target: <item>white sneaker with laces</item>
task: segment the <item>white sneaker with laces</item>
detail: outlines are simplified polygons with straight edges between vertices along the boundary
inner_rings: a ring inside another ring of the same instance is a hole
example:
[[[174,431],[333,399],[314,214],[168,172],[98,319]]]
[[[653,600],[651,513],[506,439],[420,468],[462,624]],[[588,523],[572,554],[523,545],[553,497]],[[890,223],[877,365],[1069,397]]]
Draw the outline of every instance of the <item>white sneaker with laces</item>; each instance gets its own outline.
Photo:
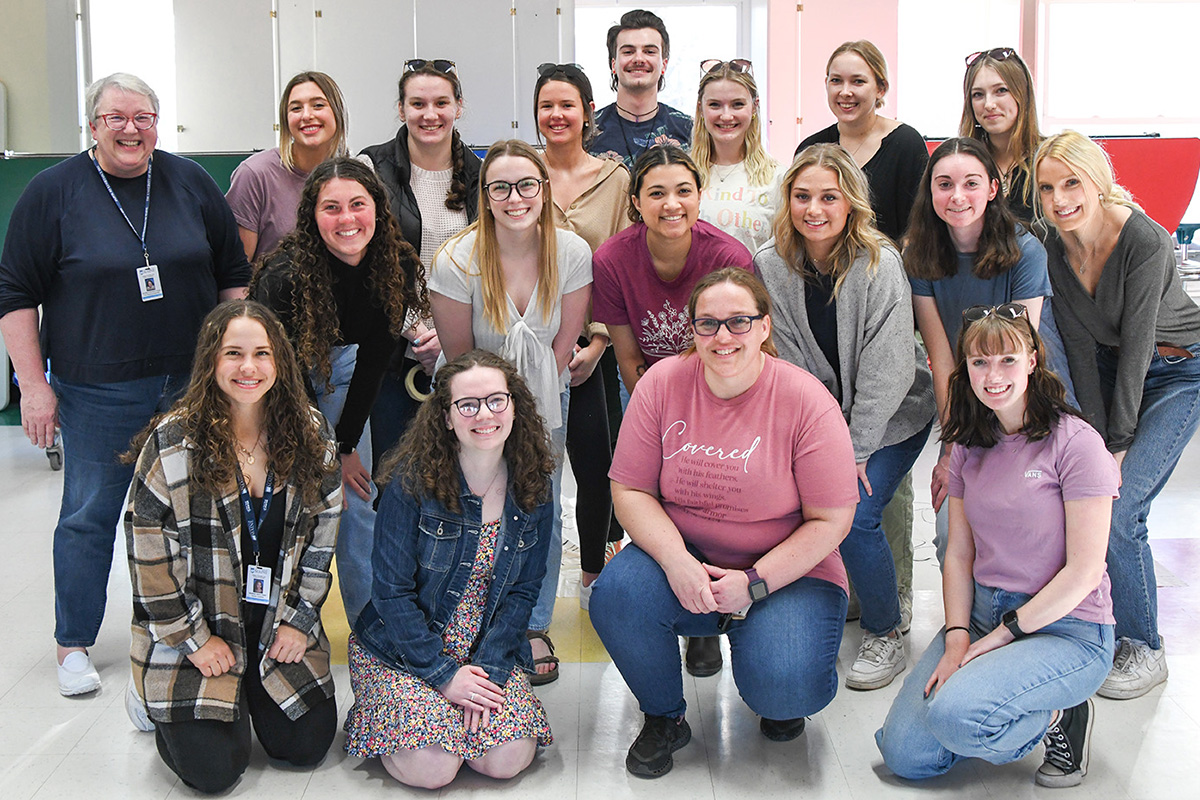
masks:
[[[862,690],[873,690],[889,685],[906,667],[906,655],[902,636],[897,631],[895,636],[877,636],[865,631],[856,659],[847,674],[845,683],[848,688]]]
[[[69,652],[62,663],[57,666],[57,674],[60,693],[64,696],[71,696],[88,693],[98,690],[101,686],[101,680],[99,675],[86,651],[76,651]]]
[[[1112,670],[1096,694],[1111,699],[1130,699],[1142,696],[1155,686],[1165,681],[1169,675],[1165,656],[1165,643],[1157,650],[1151,649],[1147,643],[1123,637],[1119,640]]]

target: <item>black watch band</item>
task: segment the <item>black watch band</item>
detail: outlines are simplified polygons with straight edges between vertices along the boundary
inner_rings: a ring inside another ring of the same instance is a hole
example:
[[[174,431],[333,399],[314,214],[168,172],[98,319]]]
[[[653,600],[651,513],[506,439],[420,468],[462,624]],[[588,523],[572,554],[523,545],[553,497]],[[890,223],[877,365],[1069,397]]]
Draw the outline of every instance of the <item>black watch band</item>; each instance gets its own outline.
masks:
[[[1023,639],[1027,634],[1020,628],[1017,611],[1014,609],[1005,613],[1002,618],[1002,622],[1012,634],[1015,639]]]
[[[769,590],[765,580],[761,579],[755,569],[753,567],[744,570],[749,580],[749,592],[752,602],[758,602],[766,598],[769,594]]]

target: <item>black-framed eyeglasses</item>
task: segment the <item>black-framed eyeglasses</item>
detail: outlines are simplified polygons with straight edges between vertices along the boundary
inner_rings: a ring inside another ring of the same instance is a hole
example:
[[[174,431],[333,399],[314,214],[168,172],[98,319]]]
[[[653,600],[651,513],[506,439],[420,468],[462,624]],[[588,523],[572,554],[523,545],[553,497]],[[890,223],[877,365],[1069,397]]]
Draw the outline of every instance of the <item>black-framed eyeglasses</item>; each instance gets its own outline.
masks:
[[[1011,302],[996,306],[974,305],[962,311],[962,319],[964,328],[993,314],[1004,319],[1014,320],[1023,317],[1028,319],[1027,307],[1019,303]]]
[[[492,414],[499,414],[508,408],[512,394],[505,392],[495,392],[484,398],[474,397],[466,397],[455,400],[451,404],[456,407],[460,415],[466,418],[474,418],[485,405]]]
[[[514,183],[501,180],[492,181],[483,186],[492,201],[501,202],[509,199],[514,189],[520,197],[528,199],[535,197],[540,193],[544,180],[530,177],[520,180]]]
[[[997,61],[1004,61],[1017,55],[1016,50],[1007,46],[1002,48],[994,48],[989,50],[976,52],[969,55],[965,58],[965,64],[969,66],[973,65],[978,59],[985,56]]]
[[[99,117],[109,129],[119,131],[124,130],[131,118],[124,115],[115,113],[111,114],[106,114]],[[141,113],[132,117],[133,124],[137,130],[147,130],[155,126],[158,120],[158,113]]]
[[[691,321],[694,332],[699,336],[710,337],[718,333],[723,324],[731,334],[740,335],[748,333],[751,329],[755,320],[764,319],[764,314],[757,315],[738,315],[724,319],[706,318],[696,318]]]
[[[539,65],[537,68],[538,76],[544,78],[557,73],[562,73],[572,78],[586,77],[582,66],[576,63],[569,63],[559,64],[551,62],[546,62]]]
[[[727,61],[714,58],[701,60],[701,70],[703,75],[719,70],[727,64],[731,72],[744,73],[753,76],[753,66],[750,60],[741,58],[731,59]]]
[[[446,59],[425,59],[413,58],[404,62],[404,72],[414,71],[428,66],[439,72],[446,74],[457,74],[456,62]]]

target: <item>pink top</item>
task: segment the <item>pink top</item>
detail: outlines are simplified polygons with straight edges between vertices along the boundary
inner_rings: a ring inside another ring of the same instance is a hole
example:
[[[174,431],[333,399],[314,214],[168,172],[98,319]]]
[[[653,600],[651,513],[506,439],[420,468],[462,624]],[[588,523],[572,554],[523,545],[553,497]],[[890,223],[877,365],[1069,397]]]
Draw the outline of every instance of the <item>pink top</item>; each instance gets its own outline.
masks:
[[[657,497],[686,542],[698,548],[709,563],[728,568],[745,568],[794,533],[804,519],[804,505],[824,508],[853,506],[858,502],[857,475],[848,428],[835,400],[816,378],[792,364],[768,356],[761,376],[750,389],[733,399],[717,399],[705,381],[699,356],[666,358],[647,371],[627,407],[609,477],[614,480]],[[836,548],[807,574],[847,589],[846,574]]]
[[[1046,439],[1031,443],[1022,433],[1005,436],[992,448],[953,446],[949,472],[949,495],[960,498],[975,541],[974,580],[987,586],[1030,595],[1038,593],[1066,564],[1065,510],[1063,501],[1118,496],[1119,469],[1098,432],[1083,420],[1072,416],[1061,416]],[[1097,587],[1069,615],[1088,621],[1113,625],[1110,579],[1106,571]]]
[[[596,250],[593,260],[593,320],[608,325],[630,325],[648,365],[681,352],[692,344],[692,332],[687,314],[687,302],[696,283],[709,273],[728,266],[737,266],[754,272],[751,254],[743,244],[704,221],[698,220],[691,229],[692,241],[683,270],[673,281],[662,280],[655,270],[646,241],[647,228],[644,223],[638,223],[612,236]]]

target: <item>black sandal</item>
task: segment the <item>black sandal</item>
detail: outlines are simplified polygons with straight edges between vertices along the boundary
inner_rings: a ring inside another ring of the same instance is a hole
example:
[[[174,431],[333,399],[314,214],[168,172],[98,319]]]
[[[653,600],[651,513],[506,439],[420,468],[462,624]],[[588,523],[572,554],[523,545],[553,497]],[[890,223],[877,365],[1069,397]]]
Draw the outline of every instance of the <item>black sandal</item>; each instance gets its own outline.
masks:
[[[527,629],[526,638],[531,641],[538,639],[545,643],[549,651],[549,655],[534,659],[535,672],[529,676],[531,686],[540,686],[548,684],[558,679],[559,675],[559,659],[554,655],[555,648],[547,632]],[[546,673],[536,673],[537,666],[543,664],[551,664],[555,667]]]

